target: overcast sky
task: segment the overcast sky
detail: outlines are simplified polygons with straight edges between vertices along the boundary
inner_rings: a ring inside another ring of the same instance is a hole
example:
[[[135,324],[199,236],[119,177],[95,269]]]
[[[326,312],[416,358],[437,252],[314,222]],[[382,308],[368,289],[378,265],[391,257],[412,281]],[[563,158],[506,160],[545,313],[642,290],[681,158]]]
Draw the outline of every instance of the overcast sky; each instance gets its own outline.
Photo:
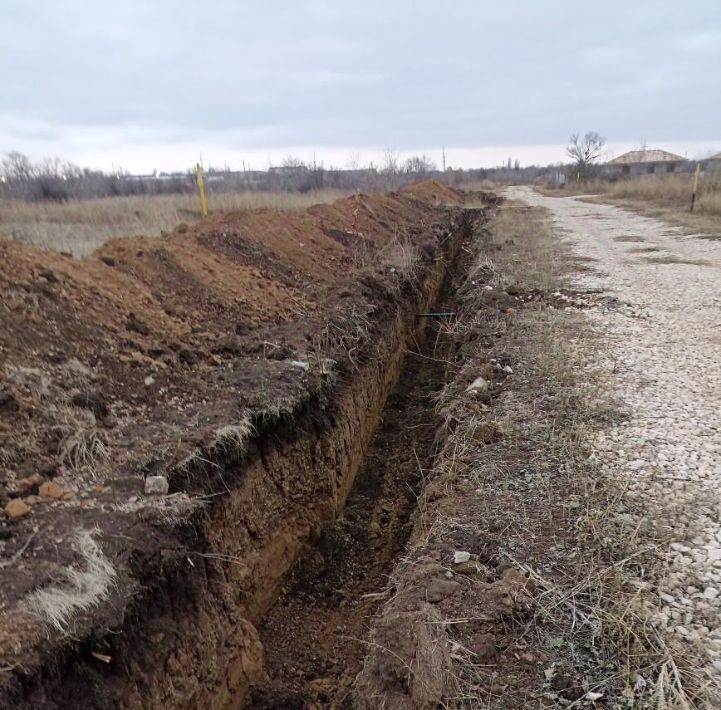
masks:
[[[510,155],[526,163],[563,160],[563,146],[571,132],[596,129],[606,136],[614,154],[642,142],[688,154],[690,158],[721,147],[721,0],[347,0],[145,0],[3,0],[0,27],[0,153],[18,149],[36,158],[55,155],[105,170],[117,165],[135,171],[181,169],[193,164],[201,151],[206,163],[262,168],[288,154],[342,166],[358,155],[362,163],[378,157],[387,146],[406,154],[425,151],[440,161],[440,148],[445,145],[450,165],[495,165]]]

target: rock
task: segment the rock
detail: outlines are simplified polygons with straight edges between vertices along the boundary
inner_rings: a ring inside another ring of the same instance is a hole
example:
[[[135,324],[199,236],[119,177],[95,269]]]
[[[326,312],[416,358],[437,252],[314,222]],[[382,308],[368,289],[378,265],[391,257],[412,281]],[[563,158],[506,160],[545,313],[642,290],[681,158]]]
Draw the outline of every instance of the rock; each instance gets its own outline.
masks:
[[[152,476],[148,476],[145,480],[145,495],[166,495],[169,490],[169,483],[166,476],[154,475]]]
[[[453,558],[454,564],[459,564],[464,563],[469,561],[471,556],[469,552],[465,551],[456,551]]]
[[[466,391],[471,392],[483,392],[488,390],[489,384],[487,380],[482,377],[478,377],[469,385]]]
[[[459,582],[446,579],[433,579],[428,584],[426,588],[426,598],[431,603],[437,603],[450,596],[460,589],[461,585]]]
[[[719,590],[713,587],[709,586],[710,587],[706,587],[703,593],[704,598],[710,601],[712,601],[717,598],[719,594]]]
[[[14,499],[5,505],[4,510],[7,517],[11,519],[16,519],[27,515],[32,509],[23,501],[19,499]]]
[[[43,498],[58,500],[68,500],[72,495],[69,491],[60,485],[53,481],[46,481],[39,486],[38,495]]]
[[[721,548],[717,548],[709,551],[708,558],[708,562],[715,562],[721,560]]]
[[[155,379],[151,376],[147,376],[144,380],[144,384],[147,386],[151,386],[155,383]]]

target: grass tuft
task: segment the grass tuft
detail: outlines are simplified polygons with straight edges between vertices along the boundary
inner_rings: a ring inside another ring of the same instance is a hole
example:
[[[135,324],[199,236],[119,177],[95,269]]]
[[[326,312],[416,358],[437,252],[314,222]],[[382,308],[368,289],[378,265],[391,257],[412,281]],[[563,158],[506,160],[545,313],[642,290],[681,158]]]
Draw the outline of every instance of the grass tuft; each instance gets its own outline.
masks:
[[[108,597],[116,578],[116,571],[104,555],[94,537],[99,531],[79,529],[75,533],[72,545],[82,560],[82,568],[78,569],[71,567],[63,570],[57,583],[47,588],[34,591],[25,599],[25,608],[62,632],[77,614],[86,611]]]

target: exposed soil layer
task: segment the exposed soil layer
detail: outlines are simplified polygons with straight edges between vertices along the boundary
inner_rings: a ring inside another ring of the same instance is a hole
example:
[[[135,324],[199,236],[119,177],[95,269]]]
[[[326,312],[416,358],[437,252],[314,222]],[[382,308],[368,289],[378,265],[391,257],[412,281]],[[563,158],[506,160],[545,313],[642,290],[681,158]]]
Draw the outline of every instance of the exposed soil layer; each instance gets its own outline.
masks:
[[[385,406],[377,434],[361,468],[341,517],[320,529],[318,540],[294,571],[279,602],[266,617],[259,629],[267,664],[267,680],[254,688],[248,707],[257,709],[322,707],[337,708],[351,707],[351,688],[367,651],[366,644],[370,622],[380,603],[389,596],[388,577],[412,529],[411,517],[422,489],[424,471],[430,470],[435,447],[434,434],[436,425],[433,400],[443,385],[445,366],[445,340],[439,332],[439,320],[433,317],[423,339],[410,345],[397,385]],[[449,301],[450,275],[434,308],[435,312],[453,310]]]
[[[416,314],[433,302],[463,228],[464,215],[439,203],[462,203],[462,195],[427,183],[405,194],[352,198],[292,216],[267,211],[214,218],[194,229],[158,239],[117,240],[83,263],[16,244],[1,243],[0,284],[3,288],[0,385],[0,469],[3,481],[0,550],[0,707],[54,708],[79,706],[90,708],[238,707],[263,670],[263,646],[254,627],[275,601],[290,569],[313,538],[342,510],[408,346],[420,332]],[[151,477],[168,480],[170,491],[143,492]],[[324,536],[345,535],[344,524]]]

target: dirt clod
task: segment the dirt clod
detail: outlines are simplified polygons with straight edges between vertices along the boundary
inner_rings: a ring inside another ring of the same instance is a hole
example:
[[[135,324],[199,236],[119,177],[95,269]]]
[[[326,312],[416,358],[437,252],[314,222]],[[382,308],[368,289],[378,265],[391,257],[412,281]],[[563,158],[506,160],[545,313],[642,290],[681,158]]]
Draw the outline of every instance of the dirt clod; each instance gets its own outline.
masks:
[[[438,578],[440,579],[434,579],[429,582],[426,589],[426,596],[428,601],[432,603],[437,603],[457,592],[461,587],[460,583],[453,580]]]
[[[0,390],[0,417],[5,417],[10,418],[17,414],[20,408],[18,401],[13,395],[6,391]]]
[[[157,475],[151,475],[146,478],[144,488],[146,495],[155,496],[166,495],[169,490],[169,484],[168,480],[165,476]]]
[[[11,519],[15,519],[23,517],[31,512],[31,508],[21,499],[13,499],[5,505],[4,510],[7,517]]]
[[[81,392],[74,395],[71,400],[73,405],[90,410],[98,420],[104,420],[109,414],[109,408],[105,397],[99,392],[90,392]]]
[[[143,335],[149,335],[151,331],[149,326],[138,318],[135,314],[131,312],[128,316],[126,323],[126,328],[131,331],[136,332]]]
[[[42,498],[57,500],[67,500],[72,497],[72,493],[54,481],[45,481],[39,486],[38,495]]]

